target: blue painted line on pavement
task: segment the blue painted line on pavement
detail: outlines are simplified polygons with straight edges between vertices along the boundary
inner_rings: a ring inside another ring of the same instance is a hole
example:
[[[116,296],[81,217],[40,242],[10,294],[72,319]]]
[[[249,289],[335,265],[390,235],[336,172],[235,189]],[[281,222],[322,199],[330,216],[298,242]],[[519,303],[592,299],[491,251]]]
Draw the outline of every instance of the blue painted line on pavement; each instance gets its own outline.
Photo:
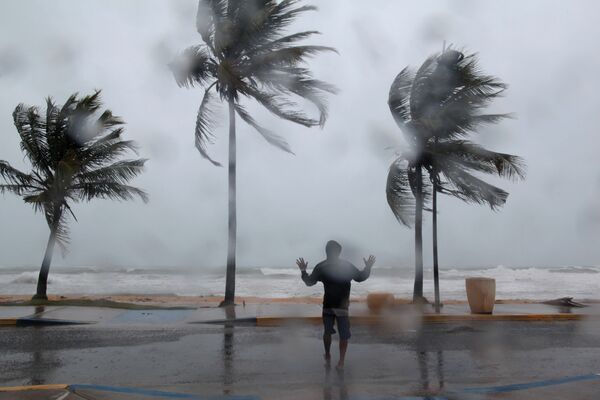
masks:
[[[515,391],[527,389],[543,387],[556,385],[574,382],[590,380],[600,379],[599,374],[591,374],[585,375],[567,377],[533,382],[527,383],[507,385],[491,387],[480,387],[463,389],[460,391],[467,393],[499,393]]]
[[[351,396],[346,399],[349,400],[449,400],[445,397],[433,396],[410,396],[406,397],[388,396]]]
[[[191,323],[206,324],[256,324],[258,318],[254,317],[245,317],[247,318],[225,319],[214,320],[204,321],[199,321],[193,322]]]
[[[68,385],[68,389],[72,391],[83,390],[89,390],[127,394],[137,394],[149,397],[180,399],[209,400],[259,400],[259,398],[255,396],[243,395],[228,395],[206,396],[202,396],[190,394],[147,389],[120,387],[106,386],[102,385],[80,384]]]

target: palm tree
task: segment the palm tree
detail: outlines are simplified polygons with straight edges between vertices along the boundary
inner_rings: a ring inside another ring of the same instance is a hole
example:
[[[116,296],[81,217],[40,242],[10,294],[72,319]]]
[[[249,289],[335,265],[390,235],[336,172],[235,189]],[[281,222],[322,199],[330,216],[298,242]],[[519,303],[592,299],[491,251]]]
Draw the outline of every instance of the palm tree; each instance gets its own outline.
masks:
[[[496,123],[510,115],[506,114],[485,114],[481,111],[493,100],[502,94],[506,85],[494,77],[485,75],[478,70],[476,55],[465,56],[456,50],[449,49],[428,58],[415,74],[407,67],[398,74],[391,86],[388,103],[394,119],[402,130],[408,143],[408,151],[403,153],[393,162],[389,172],[386,191],[388,202],[393,212],[400,222],[408,226],[415,225],[415,284],[413,298],[417,301],[423,297],[422,228],[422,211],[432,205],[433,219],[433,244],[435,299],[436,312],[439,312],[439,283],[437,241],[437,193],[444,193],[468,202],[488,205],[494,210],[503,206],[509,193],[478,178],[474,174],[493,174],[510,179],[525,178],[524,163],[519,157],[487,150],[464,138],[474,133],[484,124]],[[423,169],[428,176],[424,178]]]
[[[228,166],[229,198],[228,249],[225,294],[222,306],[234,304],[235,288],[236,251],[236,115],[261,134],[267,142],[283,150],[292,153],[288,143],[280,136],[258,124],[241,103],[242,98],[252,99],[280,118],[308,127],[324,125],[327,115],[326,93],[335,93],[334,87],[322,81],[315,79],[305,65],[308,58],[324,51],[336,51],[329,47],[297,44],[319,32],[311,31],[287,34],[285,30],[300,14],[317,8],[310,6],[302,6],[298,0],[253,0],[249,1],[233,0],[199,0],[196,26],[204,44],[189,47],[170,65],[177,83],[180,87],[201,86],[205,92],[196,117],[195,142],[198,151],[214,165],[221,166],[207,153],[207,145],[213,142],[214,136],[216,99],[212,90],[218,94],[219,100],[228,104],[229,114],[229,162]],[[311,118],[298,107],[296,100],[306,99],[317,107],[319,118]]]
[[[11,166],[8,162],[0,160],[0,175],[5,181],[0,187],[0,193],[9,192],[21,196],[26,203],[32,205],[35,211],[43,212],[50,229],[50,233],[38,280],[36,293],[34,299],[47,299],[47,280],[55,243],[62,247],[64,253],[69,240],[68,223],[69,215],[76,219],[71,207],[73,203],[96,199],[130,200],[137,197],[147,202],[146,192],[126,184],[133,178],[141,173],[146,159],[121,159],[128,151],[135,151],[135,142],[122,140],[124,122],[109,110],[101,111],[100,90],[90,95],[80,98],[75,94],[69,97],[63,106],[56,105],[51,98],[47,98],[45,113],[41,114],[37,107],[19,104],[13,112],[14,123],[20,138],[20,148],[31,165],[31,173],[23,172]]]

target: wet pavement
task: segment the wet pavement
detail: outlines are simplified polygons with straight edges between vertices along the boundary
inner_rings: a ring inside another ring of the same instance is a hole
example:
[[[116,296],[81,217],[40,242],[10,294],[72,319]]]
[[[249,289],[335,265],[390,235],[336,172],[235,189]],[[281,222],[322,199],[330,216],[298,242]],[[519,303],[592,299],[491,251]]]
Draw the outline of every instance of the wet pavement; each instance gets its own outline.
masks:
[[[322,358],[321,328],[316,326],[269,327],[180,324],[174,322],[132,323],[137,318],[147,322],[142,314],[129,314],[125,321],[94,325],[0,328],[0,386],[32,385],[62,383],[71,384],[90,384],[192,394],[200,396],[228,395],[251,396],[262,399],[399,399],[403,396],[441,395],[445,398],[480,399],[518,399],[549,398],[596,399],[600,389],[600,380],[594,379],[600,371],[600,328],[598,320],[550,322],[470,322],[413,326],[354,326],[345,372],[325,369]],[[120,399],[151,398],[145,395],[106,393],[101,398]],[[176,319],[187,321],[195,315],[179,315]],[[334,339],[332,355],[337,356],[337,343]],[[112,320],[129,312],[117,314]],[[10,399],[26,398],[12,395]],[[216,309],[214,315],[225,311]]]

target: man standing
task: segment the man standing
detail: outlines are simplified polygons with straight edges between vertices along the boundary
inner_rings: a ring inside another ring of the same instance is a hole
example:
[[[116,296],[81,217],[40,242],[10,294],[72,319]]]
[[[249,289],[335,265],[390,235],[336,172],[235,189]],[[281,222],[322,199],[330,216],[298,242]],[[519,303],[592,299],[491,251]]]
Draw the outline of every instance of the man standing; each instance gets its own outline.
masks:
[[[329,366],[330,360],[331,335],[335,333],[334,323],[336,320],[339,333],[339,342],[340,358],[336,368],[343,370],[348,341],[351,335],[348,313],[350,291],[352,279],[360,283],[370,276],[371,269],[376,259],[371,254],[368,259],[363,259],[366,267],[362,272],[349,262],[340,258],[342,247],[338,242],[331,240],[326,244],[326,260],[317,264],[310,275],[305,271],[308,265],[303,258],[299,258],[296,262],[302,274],[302,279],[307,286],[313,286],[319,281],[323,282],[324,287],[323,310],[322,314],[324,327],[324,333],[323,337],[325,352],[324,358]]]

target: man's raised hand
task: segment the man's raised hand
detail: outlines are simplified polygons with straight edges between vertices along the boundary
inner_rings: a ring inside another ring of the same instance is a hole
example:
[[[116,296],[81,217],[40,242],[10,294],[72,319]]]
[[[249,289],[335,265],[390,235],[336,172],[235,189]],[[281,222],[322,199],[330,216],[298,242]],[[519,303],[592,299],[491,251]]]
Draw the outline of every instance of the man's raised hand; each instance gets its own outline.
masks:
[[[371,268],[374,264],[376,260],[376,258],[372,255],[371,254],[368,258],[368,259],[363,258],[364,263],[366,268]]]
[[[298,259],[297,258],[296,263],[301,271],[303,272],[306,271],[308,265],[306,261],[305,261],[302,257]]]

